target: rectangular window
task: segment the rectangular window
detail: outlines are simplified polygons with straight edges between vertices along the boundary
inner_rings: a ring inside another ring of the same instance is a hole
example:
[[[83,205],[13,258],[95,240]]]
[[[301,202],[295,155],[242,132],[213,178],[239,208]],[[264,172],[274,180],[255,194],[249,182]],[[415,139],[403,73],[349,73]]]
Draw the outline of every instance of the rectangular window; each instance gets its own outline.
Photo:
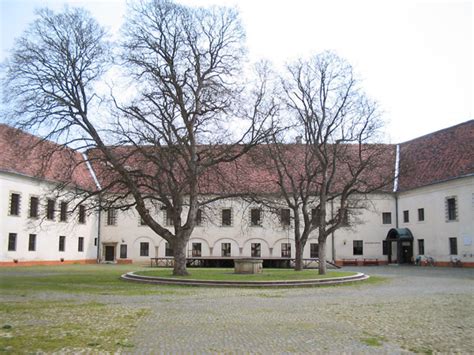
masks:
[[[17,237],[17,233],[9,233],[8,244],[8,251],[16,251],[16,245]]]
[[[86,223],[86,213],[85,206],[81,205],[79,205],[79,215],[78,217],[79,223],[83,224]]]
[[[94,246],[97,246],[98,238],[94,238]]]
[[[38,197],[30,197],[29,216],[31,218],[36,218],[38,217],[38,213],[39,201]]]
[[[55,201],[51,199],[48,199],[47,202],[46,214],[46,218],[49,220],[54,220],[55,208]]]
[[[424,247],[424,239],[418,239],[418,253],[419,255],[423,255],[425,254]]]
[[[166,209],[165,212],[165,225],[168,226],[173,226],[174,224],[173,212],[172,209]]]
[[[115,208],[111,208],[107,210],[107,225],[112,226],[112,225],[116,225],[117,217],[117,211]]]
[[[65,250],[65,236],[59,236],[59,250],[60,252],[64,252]]]
[[[196,213],[196,218],[195,220],[196,226],[201,226],[203,221],[203,214],[201,209],[198,209]]]
[[[403,212],[403,222],[405,223],[409,223],[409,212],[410,211],[406,210],[404,211]]]
[[[281,257],[290,258],[291,256],[291,244],[289,243],[281,243]]]
[[[251,209],[251,226],[261,226],[261,209]]]
[[[261,257],[261,244],[259,243],[251,243],[251,257]]]
[[[223,209],[221,213],[222,213],[221,218],[221,222],[222,226],[231,226],[232,221],[231,214],[231,210],[230,208],[228,209]]]
[[[320,214],[320,209],[318,208],[313,208],[311,211],[311,217],[313,221],[317,224],[319,224]]]
[[[450,255],[457,255],[457,238],[449,238]]]
[[[201,257],[202,253],[201,250],[202,250],[201,245],[201,243],[192,243],[192,256],[195,257]]]
[[[60,203],[60,221],[65,222],[67,221],[67,210],[68,206],[67,202],[64,202],[64,201]]]
[[[84,250],[84,237],[78,237],[78,252],[83,252]]]
[[[289,227],[291,223],[291,214],[290,209],[281,209],[280,212],[280,221],[282,226],[285,227]]]
[[[15,216],[19,216],[20,212],[20,194],[16,193],[11,193],[10,198],[10,210],[9,208],[10,215]]]
[[[147,242],[141,242],[140,245],[140,256],[149,256],[149,243]]]
[[[361,240],[354,240],[353,243],[353,255],[363,255],[363,241]]]
[[[168,242],[166,242],[165,245],[165,256],[168,257],[172,257],[174,253],[173,254],[173,250]]]
[[[383,212],[382,215],[382,223],[385,224],[390,224],[392,223],[391,212]]]
[[[418,221],[424,221],[425,217],[424,216],[424,208],[419,208],[418,211]]]
[[[388,249],[388,243],[390,243],[386,240],[383,240],[382,243],[382,250],[383,248],[382,253],[383,255],[387,255],[389,254]]]
[[[340,216],[341,220],[341,225],[344,226],[348,226],[349,224],[349,211],[346,209],[338,209],[338,216]]]
[[[221,243],[221,256],[224,257],[230,257],[231,255],[231,243]]]
[[[125,244],[121,244],[120,247],[120,258],[122,259],[126,259],[127,257],[127,245]]]
[[[35,251],[36,249],[36,234],[29,234],[29,240],[28,247],[28,251]]]
[[[310,258],[319,258],[319,245],[316,243],[310,243]]]
[[[449,221],[453,221],[457,220],[457,209],[456,198],[454,197],[450,198],[446,198],[447,220]]]

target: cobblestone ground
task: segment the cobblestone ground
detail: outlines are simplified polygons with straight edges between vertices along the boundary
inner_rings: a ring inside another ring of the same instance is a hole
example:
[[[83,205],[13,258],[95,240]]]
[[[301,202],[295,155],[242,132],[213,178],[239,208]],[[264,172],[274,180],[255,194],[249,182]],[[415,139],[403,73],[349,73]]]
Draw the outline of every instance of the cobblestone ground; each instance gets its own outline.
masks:
[[[404,353],[415,352],[474,353],[474,269],[431,268],[386,266],[386,267],[348,268],[344,269],[364,272],[370,275],[386,277],[387,281],[371,284],[317,288],[275,289],[207,288],[190,287],[184,292],[155,295],[131,296],[47,294],[42,297],[85,299],[128,307],[148,308],[150,312],[140,322],[134,337],[130,340],[134,347],[125,350],[134,353],[314,353]]]
[[[474,351],[474,269],[395,267],[353,268],[368,274],[386,277],[388,281],[378,284],[336,287],[269,290],[227,289],[192,289],[192,295],[176,298],[147,298],[143,300],[153,310],[139,327],[134,340],[137,352],[206,352],[231,353],[352,352],[376,353],[431,352],[460,352],[469,353]]]

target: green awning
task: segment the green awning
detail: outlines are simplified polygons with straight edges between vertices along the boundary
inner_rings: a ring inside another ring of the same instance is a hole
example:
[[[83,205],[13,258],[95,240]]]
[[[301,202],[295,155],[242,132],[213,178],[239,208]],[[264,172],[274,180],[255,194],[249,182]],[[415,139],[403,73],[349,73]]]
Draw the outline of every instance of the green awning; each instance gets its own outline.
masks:
[[[387,235],[386,240],[392,240],[390,241],[399,240],[405,241],[410,240],[414,240],[413,236],[411,232],[408,228],[393,228],[391,229],[390,229]]]

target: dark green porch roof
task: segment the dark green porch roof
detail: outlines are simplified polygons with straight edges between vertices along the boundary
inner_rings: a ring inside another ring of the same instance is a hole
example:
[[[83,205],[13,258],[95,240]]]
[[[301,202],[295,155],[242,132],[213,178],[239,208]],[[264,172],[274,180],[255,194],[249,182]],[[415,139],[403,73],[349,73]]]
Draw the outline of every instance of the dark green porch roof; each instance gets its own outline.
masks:
[[[413,236],[411,232],[408,228],[393,228],[389,230],[389,231],[386,238],[388,240],[414,240]]]

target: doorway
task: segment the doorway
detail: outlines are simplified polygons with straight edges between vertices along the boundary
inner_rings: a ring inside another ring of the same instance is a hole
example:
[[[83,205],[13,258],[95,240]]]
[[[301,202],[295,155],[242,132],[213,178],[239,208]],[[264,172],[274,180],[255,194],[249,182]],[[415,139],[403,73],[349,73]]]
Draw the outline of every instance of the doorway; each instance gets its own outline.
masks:
[[[413,242],[414,238],[411,232],[408,228],[393,228],[389,230],[386,238],[386,242],[388,246],[388,263],[398,262],[398,264],[413,264]]]
[[[105,248],[105,261],[108,262],[114,262],[115,260],[115,246],[106,245],[104,248]]]

